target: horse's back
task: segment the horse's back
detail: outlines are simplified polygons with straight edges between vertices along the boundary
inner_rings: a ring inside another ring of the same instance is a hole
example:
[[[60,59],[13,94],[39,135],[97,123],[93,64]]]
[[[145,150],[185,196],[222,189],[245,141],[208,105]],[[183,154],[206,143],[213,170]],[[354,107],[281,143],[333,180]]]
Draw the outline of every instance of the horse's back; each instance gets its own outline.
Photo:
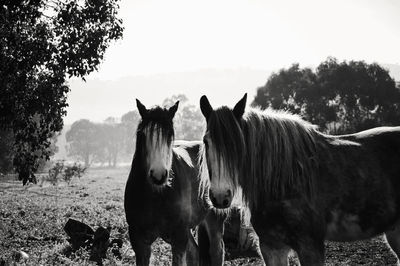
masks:
[[[400,126],[396,127],[379,127],[370,129],[353,134],[344,136],[348,140],[354,141],[362,145],[363,149],[367,155],[371,155],[378,165],[375,167],[381,167],[383,172],[388,172],[392,175],[394,175],[396,179],[400,179]]]
[[[173,143],[173,147],[191,147],[200,145],[203,143],[199,140],[194,141],[180,140],[175,140]]]
[[[199,165],[198,158],[202,143],[201,141],[175,141],[173,149],[173,162],[172,169],[174,173],[174,177],[173,186],[175,187],[179,201],[178,205],[182,216],[188,216],[190,223],[194,226],[198,224],[204,217],[206,210],[202,203],[202,201],[199,197],[199,188],[200,184],[199,171]]]
[[[182,168],[188,167],[194,169],[189,169],[189,171],[193,172],[197,172],[194,174],[198,175],[198,163],[197,159],[199,154],[202,143],[201,141],[189,141],[177,140],[179,141],[174,141],[173,148],[174,164],[178,164]]]
[[[352,134],[332,137],[324,156],[321,174],[325,183],[324,187],[325,195],[329,195],[330,206],[325,206],[329,211],[328,232],[331,231],[330,240],[353,240],[370,237],[378,233],[382,233],[386,229],[400,219],[400,127],[379,127]],[[342,228],[342,235],[337,229]],[[349,225],[345,229],[344,224]]]
[[[378,127],[369,129],[362,131],[356,133],[338,136],[340,138],[351,140],[364,142],[367,141],[380,141],[382,140],[391,141],[399,145],[400,145],[400,126],[395,126],[397,127]]]

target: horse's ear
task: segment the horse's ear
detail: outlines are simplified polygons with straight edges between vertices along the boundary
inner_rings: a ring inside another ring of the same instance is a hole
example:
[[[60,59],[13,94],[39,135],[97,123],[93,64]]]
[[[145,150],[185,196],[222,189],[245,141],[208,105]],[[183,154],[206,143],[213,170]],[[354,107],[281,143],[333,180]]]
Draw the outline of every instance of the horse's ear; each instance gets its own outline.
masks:
[[[245,94],[241,100],[237,103],[233,109],[233,112],[236,118],[240,119],[243,115],[245,110],[247,98],[247,93],[245,93]]]
[[[137,99],[136,98],[136,102],[139,113],[143,119],[145,117],[148,111],[144,105]]]
[[[173,116],[174,117],[179,105],[179,101],[178,101],[171,107],[170,107],[168,111],[172,120]]]
[[[213,110],[213,109],[206,96],[204,95],[203,95],[200,100],[200,108],[203,115],[206,119],[207,120],[208,120],[210,115]]]

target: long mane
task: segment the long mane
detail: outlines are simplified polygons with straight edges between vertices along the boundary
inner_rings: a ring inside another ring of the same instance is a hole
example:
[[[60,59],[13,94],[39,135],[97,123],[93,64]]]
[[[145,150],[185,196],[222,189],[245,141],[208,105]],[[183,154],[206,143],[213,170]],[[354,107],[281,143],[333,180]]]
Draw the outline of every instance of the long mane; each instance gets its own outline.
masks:
[[[273,200],[279,200],[285,198],[303,196],[307,199],[313,198],[314,192],[314,181],[317,167],[316,152],[318,133],[315,126],[303,120],[299,116],[280,111],[276,111],[269,109],[263,111],[256,109],[252,109],[245,113],[242,119],[235,125],[231,119],[235,119],[231,111],[229,118],[225,108],[221,108],[214,111],[208,125],[208,131],[211,139],[216,148],[216,156],[224,161],[231,171],[239,171],[238,180],[232,180],[233,185],[240,184],[243,190],[243,196],[247,204],[251,207],[256,207],[258,201]],[[221,122],[226,123],[221,126]]]

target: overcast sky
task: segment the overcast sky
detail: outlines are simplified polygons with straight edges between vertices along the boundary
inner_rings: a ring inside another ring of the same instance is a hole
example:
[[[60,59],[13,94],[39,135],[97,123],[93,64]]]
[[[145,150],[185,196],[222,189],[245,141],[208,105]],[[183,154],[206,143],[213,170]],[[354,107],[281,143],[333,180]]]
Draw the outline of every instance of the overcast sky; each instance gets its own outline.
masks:
[[[99,72],[90,75],[89,79],[112,80],[127,76],[148,76],[163,73],[195,71],[201,69],[250,69],[270,71],[290,66],[293,62],[299,62],[301,66],[316,66],[330,55],[342,60],[363,60],[370,62],[400,64],[400,0],[320,0],[294,1],[244,0],[203,0],[199,1],[183,0],[122,0],[120,13],[125,25],[124,39],[109,48]],[[142,98],[149,104],[161,104],[160,100],[178,92],[179,88],[158,90],[149,85],[145,91],[137,86],[123,91],[132,101],[118,102],[108,106],[109,114],[114,115],[124,110],[133,109],[132,104],[135,97]],[[94,120],[100,120],[105,118],[100,109],[91,110],[91,103],[103,100],[95,98],[91,91],[87,90],[91,97],[86,106],[82,106],[86,99],[77,99],[86,95],[76,91],[85,87],[84,83],[72,86],[69,112],[66,122],[72,122],[81,115]],[[190,91],[186,86],[184,91],[196,104],[198,95],[204,93],[216,103],[233,104],[247,89],[235,89],[229,96],[224,93],[216,93],[215,88],[206,88],[201,92]],[[108,94],[118,93],[110,88]],[[267,80],[260,80],[260,87]],[[249,93],[254,95],[255,87]],[[163,86],[155,83],[154,86]]]

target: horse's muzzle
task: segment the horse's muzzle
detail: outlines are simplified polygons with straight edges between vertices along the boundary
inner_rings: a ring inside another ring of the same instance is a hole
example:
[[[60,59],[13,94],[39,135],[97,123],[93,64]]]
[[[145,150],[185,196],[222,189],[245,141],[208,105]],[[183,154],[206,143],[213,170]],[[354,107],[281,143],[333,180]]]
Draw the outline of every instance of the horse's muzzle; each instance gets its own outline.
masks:
[[[158,176],[155,175],[153,170],[150,170],[149,176],[152,183],[155,185],[161,186],[167,183],[168,176],[168,172],[167,170]]]
[[[226,193],[218,193],[214,194],[211,189],[210,189],[209,193],[211,202],[215,208],[222,209],[229,208],[232,202],[233,195],[232,194],[231,190],[227,189]]]

